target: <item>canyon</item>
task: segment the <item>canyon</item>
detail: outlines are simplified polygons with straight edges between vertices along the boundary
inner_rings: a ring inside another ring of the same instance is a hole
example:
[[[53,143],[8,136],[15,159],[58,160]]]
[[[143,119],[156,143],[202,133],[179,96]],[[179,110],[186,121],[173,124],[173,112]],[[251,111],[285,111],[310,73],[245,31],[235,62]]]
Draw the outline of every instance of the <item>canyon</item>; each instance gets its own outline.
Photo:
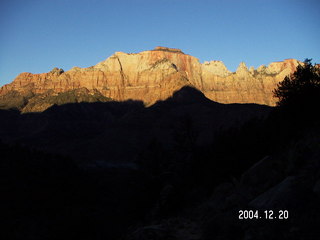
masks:
[[[146,106],[150,106],[158,101],[167,99],[175,92],[185,86],[191,86],[203,92],[206,97],[214,101],[222,103],[253,103],[274,106],[277,100],[273,95],[273,91],[279,82],[295,71],[298,65],[302,63],[294,59],[288,59],[278,62],[272,62],[268,66],[262,65],[256,69],[252,67],[248,68],[242,61],[235,72],[229,71],[222,61],[207,61],[202,63],[195,57],[184,53],[179,49],[163,47],[157,47],[153,50],[134,53],[117,52],[105,60],[93,66],[85,68],[74,67],[67,71],[59,68],[55,68],[47,73],[34,74],[25,72],[18,75],[12,82],[1,87],[0,92],[0,109],[16,108],[23,112],[41,112],[53,105],[68,103],[71,94],[72,102],[114,101],[137,100],[143,101]],[[64,101],[57,101],[62,95],[66,97]]]

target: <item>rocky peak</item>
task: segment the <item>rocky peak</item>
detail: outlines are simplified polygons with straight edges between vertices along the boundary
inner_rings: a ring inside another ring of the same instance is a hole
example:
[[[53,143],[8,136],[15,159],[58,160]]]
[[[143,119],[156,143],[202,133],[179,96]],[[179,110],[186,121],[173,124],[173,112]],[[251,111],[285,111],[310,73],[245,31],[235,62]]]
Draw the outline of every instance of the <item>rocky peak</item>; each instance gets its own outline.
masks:
[[[159,46],[157,47],[152,51],[164,51],[169,52],[180,53],[184,54],[181,50],[176,48],[172,48]]]
[[[284,70],[286,69],[290,71],[291,72],[293,72],[299,64],[300,63],[298,60],[294,59],[286,59],[283,61],[273,62],[269,64],[269,65],[266,70],[266,73],[271,74],[278,74]]]
[[[64,70],[62,68],[58,68],[56,67],[52,69],[49,73],[56,74],[56,75],[60,75],[60,74],[64,73]]]
[[[252,65],[249,69],[249,72],[253,75],[255,70],[253,66]]]
[[[257,72],[260,74],[264,74],[266,70],[267,67],[264,65],[262,65],[257,68]]]
[[[250,73],[245,63],[243,62],[241,62],[238,67],[236,71],[236,74],[240,77],[245,77],[249,75]]]
[[[202,65],[202,70],[205,71],[212,73],[215,75],[223,77],[225,77],[231,74],[231,73],[227,68],[222,61],[209,61],[211,62],[205,61]]]

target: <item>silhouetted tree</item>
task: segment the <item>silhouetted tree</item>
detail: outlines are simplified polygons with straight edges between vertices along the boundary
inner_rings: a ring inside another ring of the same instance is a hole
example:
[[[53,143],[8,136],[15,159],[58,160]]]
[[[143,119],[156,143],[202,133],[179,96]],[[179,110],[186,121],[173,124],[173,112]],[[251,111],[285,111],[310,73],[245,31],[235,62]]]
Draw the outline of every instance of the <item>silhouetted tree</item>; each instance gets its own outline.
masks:
[[[277,89],[274,90],[274,96],[280,100],[276,103],[279,107],[294,108],[299,111],[306,108],[309,109],[315,105],[320,103],[320,66],[311,64],[311,59],[306,59],[303,64],[299,65],[294,73],[290,76],[286,76],[284,80],[278,84]]]
[[[306,59],[303,64],[299,64],[295,72],[289,76],[286,76],[283,81],[279,83],[277,89],[274,90],[274,96],[278,98],[277,106],[267,120],[267,123],[264,129],[269,129],[265,135],[269,135],[269,139],[274,139],[273,146],[279,149],[279,150],[286,145],[288,141],[301,138],[306,131],[310,130],[314,127],[319,124],[319,118],[317,112],[320,105],[320,69],[319,65],[313,64],[311,63],[311,59]]]

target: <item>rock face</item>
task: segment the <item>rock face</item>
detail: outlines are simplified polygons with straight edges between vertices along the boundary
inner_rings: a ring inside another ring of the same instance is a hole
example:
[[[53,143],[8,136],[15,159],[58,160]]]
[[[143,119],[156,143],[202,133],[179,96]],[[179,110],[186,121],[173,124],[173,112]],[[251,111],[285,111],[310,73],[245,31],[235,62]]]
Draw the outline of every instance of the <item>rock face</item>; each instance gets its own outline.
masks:
[[[159,100],[163,100],[171,96],[173,92],[184,86],[193,86],[200,90],[210,99],[223,103],[254,103],[270,105],[276,105],[272,92],[278,82],[295,70],[299,62],[293,59],[288,59],[282,62],[271,63],[268,67],[262,66],[255,70],[251,67],[249,71],[245,63],[241,63],[235,73],[230,72],[221,61],[212,61],[201,64],[197,58],[186,54],[178,49],[162,47],[157,47],[153,50],[132,54],[117,52],[107,59],[91,67],[85,68],[75,67],[65,72],[61,69],[55,67],[51,72],[39,74],[22,73],[11,83],[3,86],[0,90],[2,98],[13,91],[23,97],[40,94],[46,94],[49,90],[54,94],[84,88],[90,91],[98,91],[105,97],[120,101],[129,99],[142,100],[147,106]]]
[[[233,73],[229,71],[223,63],[222,61],[211,61],[209,62],[207,61],[202,64],[202,72],[209,72],[213,74],[218,76],[225,77],[226,77]]]

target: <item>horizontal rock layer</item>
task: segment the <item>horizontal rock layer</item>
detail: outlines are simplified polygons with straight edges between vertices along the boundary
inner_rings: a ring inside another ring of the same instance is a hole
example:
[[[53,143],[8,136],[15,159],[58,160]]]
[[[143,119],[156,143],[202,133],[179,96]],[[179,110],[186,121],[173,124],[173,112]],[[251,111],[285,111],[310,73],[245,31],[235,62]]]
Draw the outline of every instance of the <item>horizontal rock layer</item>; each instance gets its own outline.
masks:
[[[158,47],[153,50],[132,54],[117,52],[107,59],[91,67],[85,68],[75,67],[65,73],[62,69],[56,68],[49,72],[40,74],[22,73],[11,83],[3,86],[0,90],[1,98],[13,91],[17,92],[24,96],[44,94],[49,91],[55,94],[82,88],[86,88],[89,92],[98,91],[105,97],[120,101],[129,99],[140,100],[149,105],[172,96],[173,92],[186,85],[193,86],[200,90],[210,99],[222,103],[254,103],[270,105],[275,105],[276,101],[272,93],[278,82],[283,80],[285,76],[293,73],[300,62],[294,59],[288,59],[281,62],[275,62],[267,66],[261,66],[255,71],[252,66],[249,70],[242,62],[235,73],[230,72],[221,61],[212,61],[201,64],[197,58],[183,53],[182,50],[162,47]]]

